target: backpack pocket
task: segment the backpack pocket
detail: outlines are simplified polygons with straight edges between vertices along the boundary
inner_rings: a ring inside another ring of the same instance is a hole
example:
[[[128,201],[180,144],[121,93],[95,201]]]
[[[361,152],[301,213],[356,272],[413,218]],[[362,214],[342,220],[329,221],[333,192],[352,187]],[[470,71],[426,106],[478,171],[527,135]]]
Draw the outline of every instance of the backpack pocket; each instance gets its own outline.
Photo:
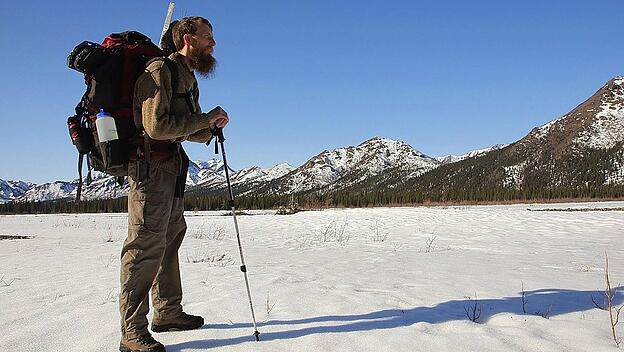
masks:
[[[68,118],[67,123],[71,140],[81,155],[87,154],[93,150],[95,143],[91,129],[87,124],[87,120],[83,116],[75,115]]]
[[[127,140],[121,139],[103,142],[99,142],[97,135],[97,131],[94,129],[93,135],[96,141],[97,148],[94,148],[91,154],[91,164],[95,170],[103,172],[113,176],[128,176],[128,165],[129,145]]]

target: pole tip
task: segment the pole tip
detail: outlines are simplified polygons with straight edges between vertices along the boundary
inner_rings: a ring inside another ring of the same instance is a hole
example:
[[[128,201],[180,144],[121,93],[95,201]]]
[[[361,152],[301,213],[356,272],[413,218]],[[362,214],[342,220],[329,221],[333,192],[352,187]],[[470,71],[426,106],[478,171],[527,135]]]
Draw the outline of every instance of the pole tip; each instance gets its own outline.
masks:
[[[253,335],[255,336],[257,342],[260,341],[259,338],[260,332],[256,330]]]

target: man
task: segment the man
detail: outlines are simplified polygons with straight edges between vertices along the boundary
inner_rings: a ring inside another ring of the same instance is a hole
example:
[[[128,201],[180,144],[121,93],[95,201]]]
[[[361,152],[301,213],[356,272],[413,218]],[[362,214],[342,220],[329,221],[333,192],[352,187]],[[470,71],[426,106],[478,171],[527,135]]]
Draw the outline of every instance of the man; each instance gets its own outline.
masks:
[[[181,307],[182,291],[177,253],[186,232],[186,225],[183,213],[183,194],[188,165],[188,158],[180,144],[183,140],[205,143],[211,139],[210,129],[215,127],[222,128],[229,122],[228,114],[218,106],[207,113],[202,113],[198,103],[199,95],[194,71],[206,78],[213,73],[216,62],[212,55],[216,43],[213,37],[212,25],[203,17],[186,17],[177,22],[173,29],[173,40],[177,51],[169,56],[170,62],[161,59],[151,62],[136,82],[134,96],[134,119],[139,131],[143,131],[145,143],[138,143],[135,157],[131,157],[129,168],[130,189],[128,197],[128,236],[123,245],[121,256],[120,281],[121,285],[120,298],[121,332],[120,351],[165,351],[164,346],[153,338],[148,330],[149,290],[154,311],[152,326],[154,332],[195,329],[204,325],[203,317],[186,314]]]

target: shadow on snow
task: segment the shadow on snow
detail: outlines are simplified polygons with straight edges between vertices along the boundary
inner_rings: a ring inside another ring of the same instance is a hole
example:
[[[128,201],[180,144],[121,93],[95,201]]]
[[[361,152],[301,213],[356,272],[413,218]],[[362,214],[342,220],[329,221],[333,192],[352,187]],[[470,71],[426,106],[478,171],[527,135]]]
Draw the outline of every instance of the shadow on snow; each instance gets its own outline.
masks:
[[[472,299],[446,301],[431,307],[418,307],[410,309],[387,309],[364,314],[344,315],[332,315],[290,320],[270,320],[258,324],[261,341],[266,341],[296,338],[313,334],[342,333],[394,328],[408,326],[418,323],[436,324],[451,321],[468,320],[465,310],[472,308],[476,302]],[[519,315],[536,315],[545,314],[549,317],[590,310],[596,308],[591,297],[598,303],[603,304],[603,291],[581,291],[565,289],[541,289],[532,291],[525,291],[526,313],[523,312],[521,295],[513,297],[505,297],[498,299],[477,299],[482,312],[478,322],[485,323],[494,315],[505,313]],[[205,325],[202,329],[248,329],[249,333],[239,337],[224,339],[211,339],[191,341],[167,346],[167,350],[174,351],[189,349],[205,349],[239,344],[254,341],[252,323],[237,323],[235,324],[215,324]],[[624,301],[624,286],[615,288],[614,304],[621,305]],[[261,327],[288,326],[293,328],[287,330],[262,333]],[[301,328],[295,326],[304,324],[309,326]]]

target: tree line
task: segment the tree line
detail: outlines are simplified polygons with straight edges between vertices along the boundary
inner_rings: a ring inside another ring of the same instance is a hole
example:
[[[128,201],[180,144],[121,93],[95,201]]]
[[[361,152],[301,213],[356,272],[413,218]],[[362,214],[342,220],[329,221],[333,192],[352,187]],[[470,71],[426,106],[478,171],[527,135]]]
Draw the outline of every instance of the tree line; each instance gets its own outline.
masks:
[[[346,191],[327,193],[316,192],[292,195],[275,195],[264,196],[256,195],[236,197],[235,205],[238,210],[273,209],[295,207],[305,209],[315,209],[331,207],[367,207],[433,204],[478,204],[507,202],[585,200],[624,199],[624,185],[603,185],[599,186],[547,188],[533,187],[522,189],[497,188],[465,189],[453,188],[442,191],[420,190],[411,190],[405,187],[398,187],[392,190]],[[127,196],[122,198],[79,201],[11,202],[0,205],[0,214],[84,213],[120,213],[127,212]],[[185,199],[185,209],[191,211],[230,210],[227,197],[222,196],[189,195]]]

